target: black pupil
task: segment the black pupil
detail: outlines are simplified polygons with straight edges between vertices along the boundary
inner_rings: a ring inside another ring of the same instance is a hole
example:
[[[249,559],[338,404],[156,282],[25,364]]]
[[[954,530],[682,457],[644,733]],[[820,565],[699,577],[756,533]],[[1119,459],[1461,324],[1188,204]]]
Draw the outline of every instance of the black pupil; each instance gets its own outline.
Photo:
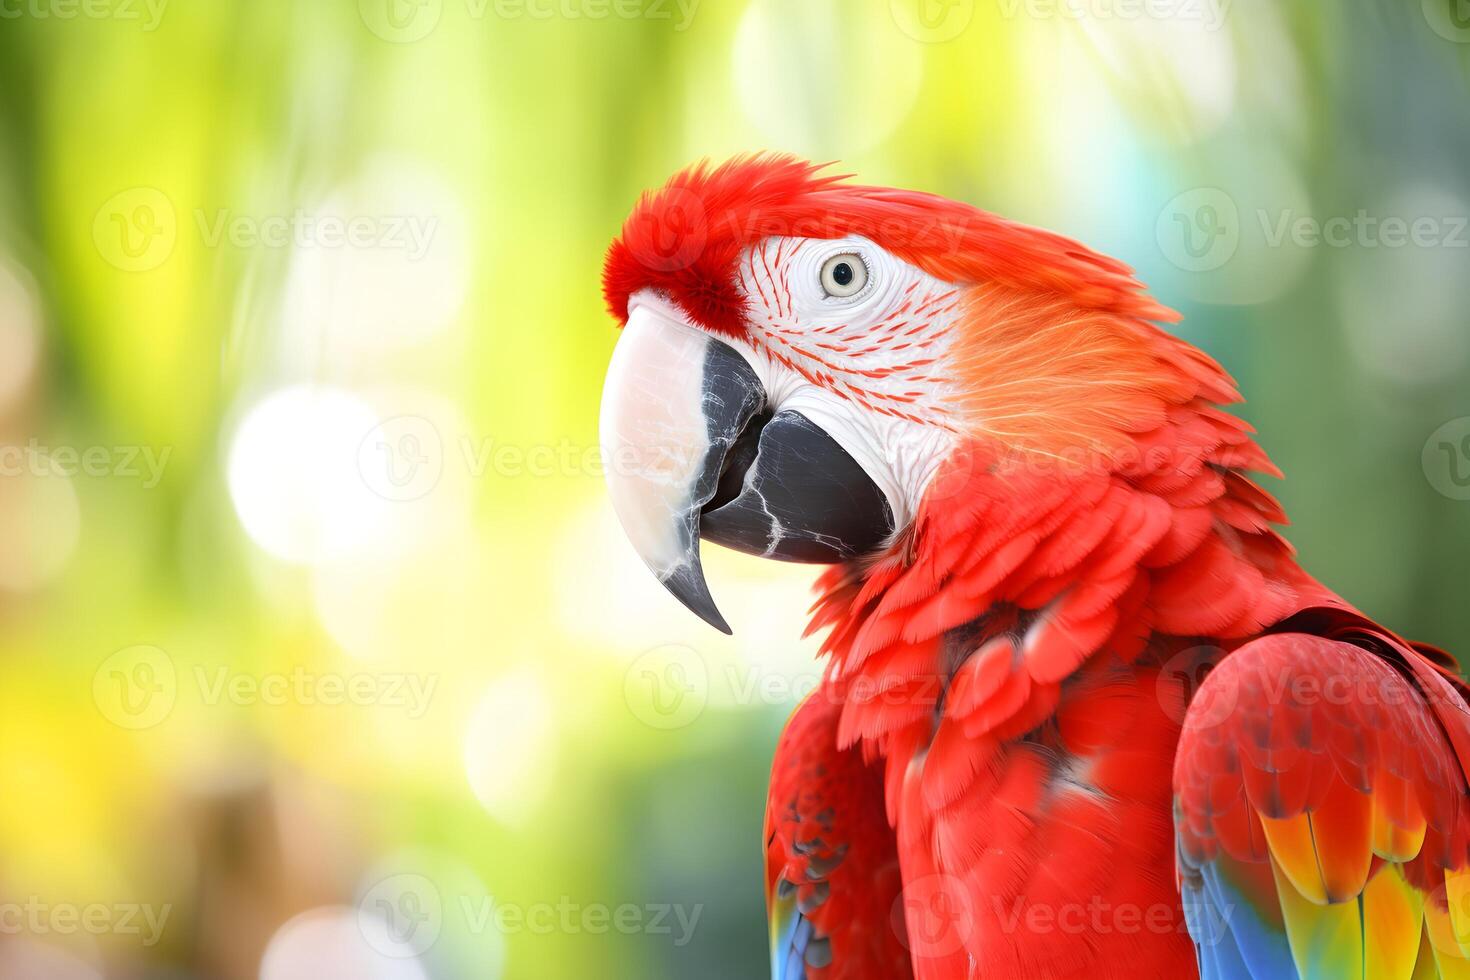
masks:
[[[853,278],[853,270],[849,263],[843,262],[836,265],[832,272],[834,282],[840,286],[846,286],[852,282]]]

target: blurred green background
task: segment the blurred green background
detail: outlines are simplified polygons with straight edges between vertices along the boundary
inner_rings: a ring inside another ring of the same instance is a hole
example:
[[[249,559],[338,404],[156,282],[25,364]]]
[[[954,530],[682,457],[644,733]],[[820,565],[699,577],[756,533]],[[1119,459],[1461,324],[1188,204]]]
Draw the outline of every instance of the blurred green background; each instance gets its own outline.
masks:
[[[929,189],[1068,233],[1130,262],[1242,384],[1265,445],[1289,476],[1280,486],[1306,566],[1391,627],[1460,651],[1470,649],[1470,6],[1461,0],[1284,4],[1255,0],[257,0],[0,0],[0,978],[747,978],[765,974],[759,837],[765,769],[784,716],[816,678],[812,643],[799,641],[812,571],[711,553],[709,578],[737,636],[719,637],[676,606],[632,557],[604,500],[595,435],[601,375],[616,336],[598,293],[601,253],[638,193],[694,159],[768,147],[840,163],[866,181]]]

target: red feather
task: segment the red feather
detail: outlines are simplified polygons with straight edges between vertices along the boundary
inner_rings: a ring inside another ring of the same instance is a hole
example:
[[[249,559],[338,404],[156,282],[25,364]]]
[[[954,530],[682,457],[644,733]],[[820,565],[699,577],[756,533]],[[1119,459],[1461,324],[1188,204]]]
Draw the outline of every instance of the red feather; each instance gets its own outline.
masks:
[[[655,288],[711,332],[744,337],[746,312],[735,269],[745,248],[771,236],[862,236],[956,289],[953,341],[938,371],[958,404],[953,446],[912,522],[885,553],[828,571],[812,619],[829,662],[822,690],[796,715],[778,750],[769,814],[768,871],[774,897],[788,883],[833,956],[810,976],[1098,980],[1195,976],[1196,954],[1184,925],[1180,888],[1199,898],[1207,872],[1278,932],[1373,888],[1409,888],[1439,937],[1435,955],[1459,955],[1442,936],[1470,935],[1470,914],[1445,900],[1451,873],[1467,868],[1470,710],[1447,655],[1407,643],[1363,617],[1303,571],[1277,530],[1286,515],[1246,471],[1279,475],[1242,421],[1220,408],[1239,399],[1234,383],[1213,359],[1151,323],[1177,317],[1146,295],[1127,267],[1064,238],[931,195],[857,185],[790,156],[761,155],[685,170],[639,202],[607,254],[603,294],[619,321],[634,291]],[[1356,956],[1372,948],[1411,968],[1418,948],[1390,950],[1374,916],[1361,915]],[[1289,683],[1368,685],[1331,699]],[[1148,917],[1150,928],[1118,928],[1120,910]],[[1297,939],[1295,947],[1320,952],[1331,945]]]

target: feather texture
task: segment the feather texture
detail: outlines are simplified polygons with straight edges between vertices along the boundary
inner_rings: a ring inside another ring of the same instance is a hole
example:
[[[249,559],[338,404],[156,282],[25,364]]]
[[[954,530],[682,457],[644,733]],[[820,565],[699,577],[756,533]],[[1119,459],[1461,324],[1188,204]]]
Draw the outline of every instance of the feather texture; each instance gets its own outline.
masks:
[[[901,915],[894,914],[900,903],[900,880],[893,835],[884,817],[881,770],[865,762],[859,749],[839,750],[837,742],[838,705],[814,695],[799,708],[785,730],[774,763],[766,819],[767,900],[771,923],[773,980],[902,980],[911,975]]]
[[[794,717],[778,749],[768,810],[767,864],[775,975],[783,980],[914,976],[918,980],[1121,980],[1138,976],[1230,978],[1470,978],[1470,872],[1467,868],[1466,772],[1470,770],[1470,711],[1448,655],[1403,641],[1358,613],[1306,573],[1277,529],[1286,515],[1250,474],[1279,475],[1244,423],[1223,409],[1240,395],[1216,361],[1156,326],[1178,316],[1149,297],[1127,267],[1065,238],[931,195],[855,184],[796,158],[766,154],[689,168],[638,203],[606,257],[603,295],[620,322],[632,292],[652,287],[709,332],[756,341],[738,274],[741,256],[774,238],[863,236],[941,282],[902,310],[904,333],[929,327],[943,354],[905,359],[944,400],[941,418],[899,390],[886,410],[829,370],[800,369],[801,381],[944,433],[951,447],[912,519],[884,553],[834,567],[823,576],[810,630],[824,630],[825,682]],[[919,322],[943,304],[943,324]]]

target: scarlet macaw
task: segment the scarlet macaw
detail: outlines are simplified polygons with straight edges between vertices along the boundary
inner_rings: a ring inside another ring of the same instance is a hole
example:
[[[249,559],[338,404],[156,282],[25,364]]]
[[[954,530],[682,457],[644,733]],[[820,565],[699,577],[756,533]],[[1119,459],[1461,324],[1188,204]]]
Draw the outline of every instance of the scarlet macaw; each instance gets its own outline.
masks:
[[[623,328],[609,370],[600,418],[612,501],[630,540],[660,581],[700,617],[728,632],[700,570],[701,539],[778,559],[825,563],[811,630],[827,629],[823,684],[793,715],[776,751],[767,809],[766,859],[773,970],[777,980],[1084,978],[1470,978],[1466,781],[1470,718],[1453,659],[1375,624],[1304,572],[1275,528],[1286,516],[1248,471],[1279,475],[1244,423],[1220,407],[1240,400],[1233,382],[1212,358],[1156,326],[1179,316],[1147,296],[1126,266],[1065,238],[926,193],[857,185],[790,156],[760,155],[685,170],[639,201],[605,257],[604,297]]]

